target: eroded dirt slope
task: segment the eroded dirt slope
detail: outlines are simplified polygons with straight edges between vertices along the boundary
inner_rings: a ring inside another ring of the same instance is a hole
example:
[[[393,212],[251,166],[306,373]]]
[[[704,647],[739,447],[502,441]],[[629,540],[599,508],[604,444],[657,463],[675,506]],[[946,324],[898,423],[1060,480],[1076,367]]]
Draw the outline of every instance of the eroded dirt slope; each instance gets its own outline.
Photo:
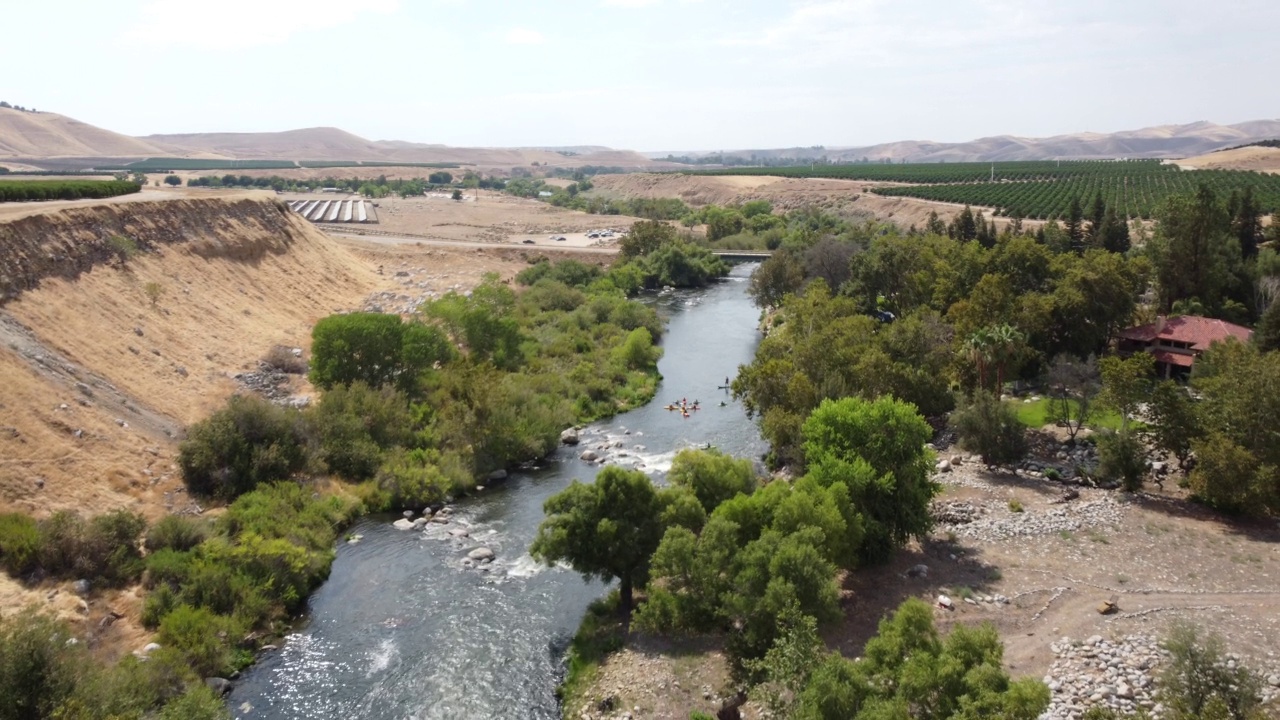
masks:
[[[172,463],[182,427],[205,416],[237,389],[232,375],[251,368],[272,345],[304,346],[314,320],[334,311],[354,307],[380,283],[371,266],[269,199],[177,199],[153,203],[108,204],[29,215],[0,225],[0,285],[7,299],[0,313],[0,507],[41,515],[65,507],[92,514],[123,506],[134,507],[151,516],[188,506]],[[110,243],[112,235],[132,238],[140,252],[123,262]],[[159,290],[153,303],[146,289]]]

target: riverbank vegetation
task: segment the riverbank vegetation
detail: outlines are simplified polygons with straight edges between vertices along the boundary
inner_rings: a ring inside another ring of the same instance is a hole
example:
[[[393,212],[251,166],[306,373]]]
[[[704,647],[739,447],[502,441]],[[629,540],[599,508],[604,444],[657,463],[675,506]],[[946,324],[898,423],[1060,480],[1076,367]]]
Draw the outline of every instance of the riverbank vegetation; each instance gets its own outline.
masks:
[[[1170,197],[1159,206],[1155,228],[1117,229],[1118,212],[1101,197],[1090,210],[1032,232],[1003,228],[968,210],[949,226],[936,220],[923,230],[851,223],[816,211],[774,215],[767,206],[703,209],[709,244],[733,238],[776,250],[752,277],[751,292],[763,312],[767,336],[732,384],[772,446],[767,460],[795,480],[740,483],[727,467],[693,482],[707,490],[681,503],[691,452],[677,457],[670,486],[643,502],[606,502],[585,485],[551,499],[536,548],[546,562],[565,561],[586,575],[624,577],[590,562],[582,548],[599,548],[614,525],[649,528],[643,540],[627,539],[631,552],[617,617],[648,634],[710,633],[722,638],[735,678],[781,717],[1035,717],[1048,705],[1048,690],[1036,680],[1012,682],[999,670],[1001,648],[994,630],[959,629],[944,641],[933,629],[928,606],[910,600],[885,622],[858,662],[824,654],[815,629],[840,615],[835,577],[886,559],[909,540],[928,533],[934,457],[922,448],[951,421],[964,444],[992,463],[1018,463],[1026,449],[1025,424],[1064,426],[1072,439],[1086,427],[1098,431],[1094,481],[1141,488],[1152,447],[1199,460],[1188,480],[1195,497],[1228,512],[1275,512],[1280,493],[1274,444],[1264,441],[1280,418],[1265,387],[1280,384],[1279,354],[1260,341],[1217,343],[1197,358],[1191,378],[1198,402],[1171,381],[1156,382],[1151,356],[1117,357],[1111,348],[1118,331],[1165,313],[1193,311],[1248,325],[1268,316],[1280,277],[1280,260],[1263,242],[1256,206],[1203,189]],[[993,668],[992,683],[968,690],[942,677],[962,666],[981,674]],[[899,684],[903,644],[927,649],[909,684]],[[1000,397],[1031,386],[1045,398],[1039,403],[1003,402]],[[930,697],[909,697],[917,679]],[[622,507],[644,514],[644,522],[616,510]],[[966,647],[960,664],[946,658]]]
[[[229,503],[217,519],[167,517],[149,529],[140,517],[122,511],[87,520],[63,513],[38,521],[19,515],[0,516],[0,565],[22,580],[84,579],[89,590],[140,583],[147,592],[141,619],[163,649],[102,672],[131,672],[128,667],[167,668],[164,687],[151,687],[121,718],[180,711],[195,719],[225,715],[215,698],[209,715],[195,707],[210,697],[201,679],[226,676],[250,664],[260,643],[285,631],[312,591],[328,576],[338,532],[359,513],[437,506],[483,482],[500,481],[507,469],[551,453],[566,427],[609,416],[648,401],[654,395],[663,324],[653,309],[626,296],[660,280],[701,285],[725,270],[703,256],[663,241],[607,270],[573,261],[533,263],[510,285],[491,275],[468,294],[454,292],[424,304],[410,317],[357,312],[323,319],[313,329],[309,374],[321,397],[305,409],[280,406],[254,396],[234,396],[224,408],[190,428],[177,463],[193,496]],[[95,694],[98,683],[118,684],[121,680],[77,671],[53,688],[35,689],[29,717],[79,718],[72,710]],[[16,618],[10,631],[21,634],[50,621],[33,615]],[[13,662],[43,662],[25,654]]]

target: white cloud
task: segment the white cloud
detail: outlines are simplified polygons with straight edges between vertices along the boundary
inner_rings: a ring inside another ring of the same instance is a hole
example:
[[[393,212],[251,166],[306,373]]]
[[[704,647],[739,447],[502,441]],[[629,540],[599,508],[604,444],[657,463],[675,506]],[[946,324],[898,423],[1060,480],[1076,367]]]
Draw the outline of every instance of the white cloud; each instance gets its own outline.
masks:
[[[609,7],[640,8],[652,6],[661,2],[661,0],[602,0],[602,5]]]
[[[544,36],[536,30],[525,28],[512,28],[505,33],[504,38],[507,43],[517,45],[530,45],[543,43],[545,40]]]
[[[389,14],[399,9],[399,0],[220,0],[216,2],[193,2],[169,0],[153,0],[142,7],[134,24],[125,30],[122,39],[154,47],[179,45],[200,48],[240,48],[284,43],[295,33],[344,25],[366,13]]]

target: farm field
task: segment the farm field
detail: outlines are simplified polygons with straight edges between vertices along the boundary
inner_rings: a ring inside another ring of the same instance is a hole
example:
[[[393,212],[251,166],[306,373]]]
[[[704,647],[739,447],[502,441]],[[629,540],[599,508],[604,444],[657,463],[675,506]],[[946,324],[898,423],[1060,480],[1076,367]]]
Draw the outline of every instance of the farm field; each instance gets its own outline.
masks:
[[[1154,160],[1131,161],[1035,161],[1029,162],[881,165],[851,165],[774,168],[740,168],[699,172],[705,175],[770,175],[799,178],[828,178],[896,183],[870,189],[880,195],[996,208],[998,215],[1046,220],[1065,216],[1073,198],[1085,205],[1100,193],[1108,207],[1115,207],[1126,217],[1149,219],[1162,201],[1171,194],[1190,192],[1203,183],[1223,196],[1249,188],[1265,213],[1280,211],[1280,176],[1243,170],[1186,170]]]

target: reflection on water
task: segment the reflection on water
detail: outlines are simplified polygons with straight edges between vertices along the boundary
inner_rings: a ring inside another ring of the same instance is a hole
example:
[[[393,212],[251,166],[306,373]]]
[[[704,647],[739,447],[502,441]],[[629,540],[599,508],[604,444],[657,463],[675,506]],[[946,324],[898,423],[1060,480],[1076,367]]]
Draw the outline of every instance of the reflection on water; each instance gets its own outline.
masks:
[[[508,482],[459,503],[449,524],[430,524],[424,532],[395,530],[387,517],[366,518],[351,531],[364,536],[358,544],[340,544],[330,579],[310,600],[310,619],[243,677],[229,698],[233,716],[247,720],[374,718],[392,720],[523,718],[559,718],[555,689],[562,674],[562,653],[588,604],[605,592],[601,583],[588,584],[572,571],[536,564],[526,551],[542,518],[543,501],[575,480],[590,482],[600,467],[577,459],[588,448],[616,464],[640,468],[660,482],[678,449],[713,445],[738,456],[757,457],[766,449],[754,425],[720,385],[754,354],[758,313],[747,298],[745,281],[754,265],[737,267],[729,280],[704,291],[668,292],[650,300],[670,319],[659,369],[664,377],[654,403],[584,430],[580,447],[562,449],[539,471],[514,475]],[[702,409],[685,418],[663,407],[682,398],[701,401]],[[477,547],[489,547],[497,556],[492,564],[475,568],[465,556]]]

